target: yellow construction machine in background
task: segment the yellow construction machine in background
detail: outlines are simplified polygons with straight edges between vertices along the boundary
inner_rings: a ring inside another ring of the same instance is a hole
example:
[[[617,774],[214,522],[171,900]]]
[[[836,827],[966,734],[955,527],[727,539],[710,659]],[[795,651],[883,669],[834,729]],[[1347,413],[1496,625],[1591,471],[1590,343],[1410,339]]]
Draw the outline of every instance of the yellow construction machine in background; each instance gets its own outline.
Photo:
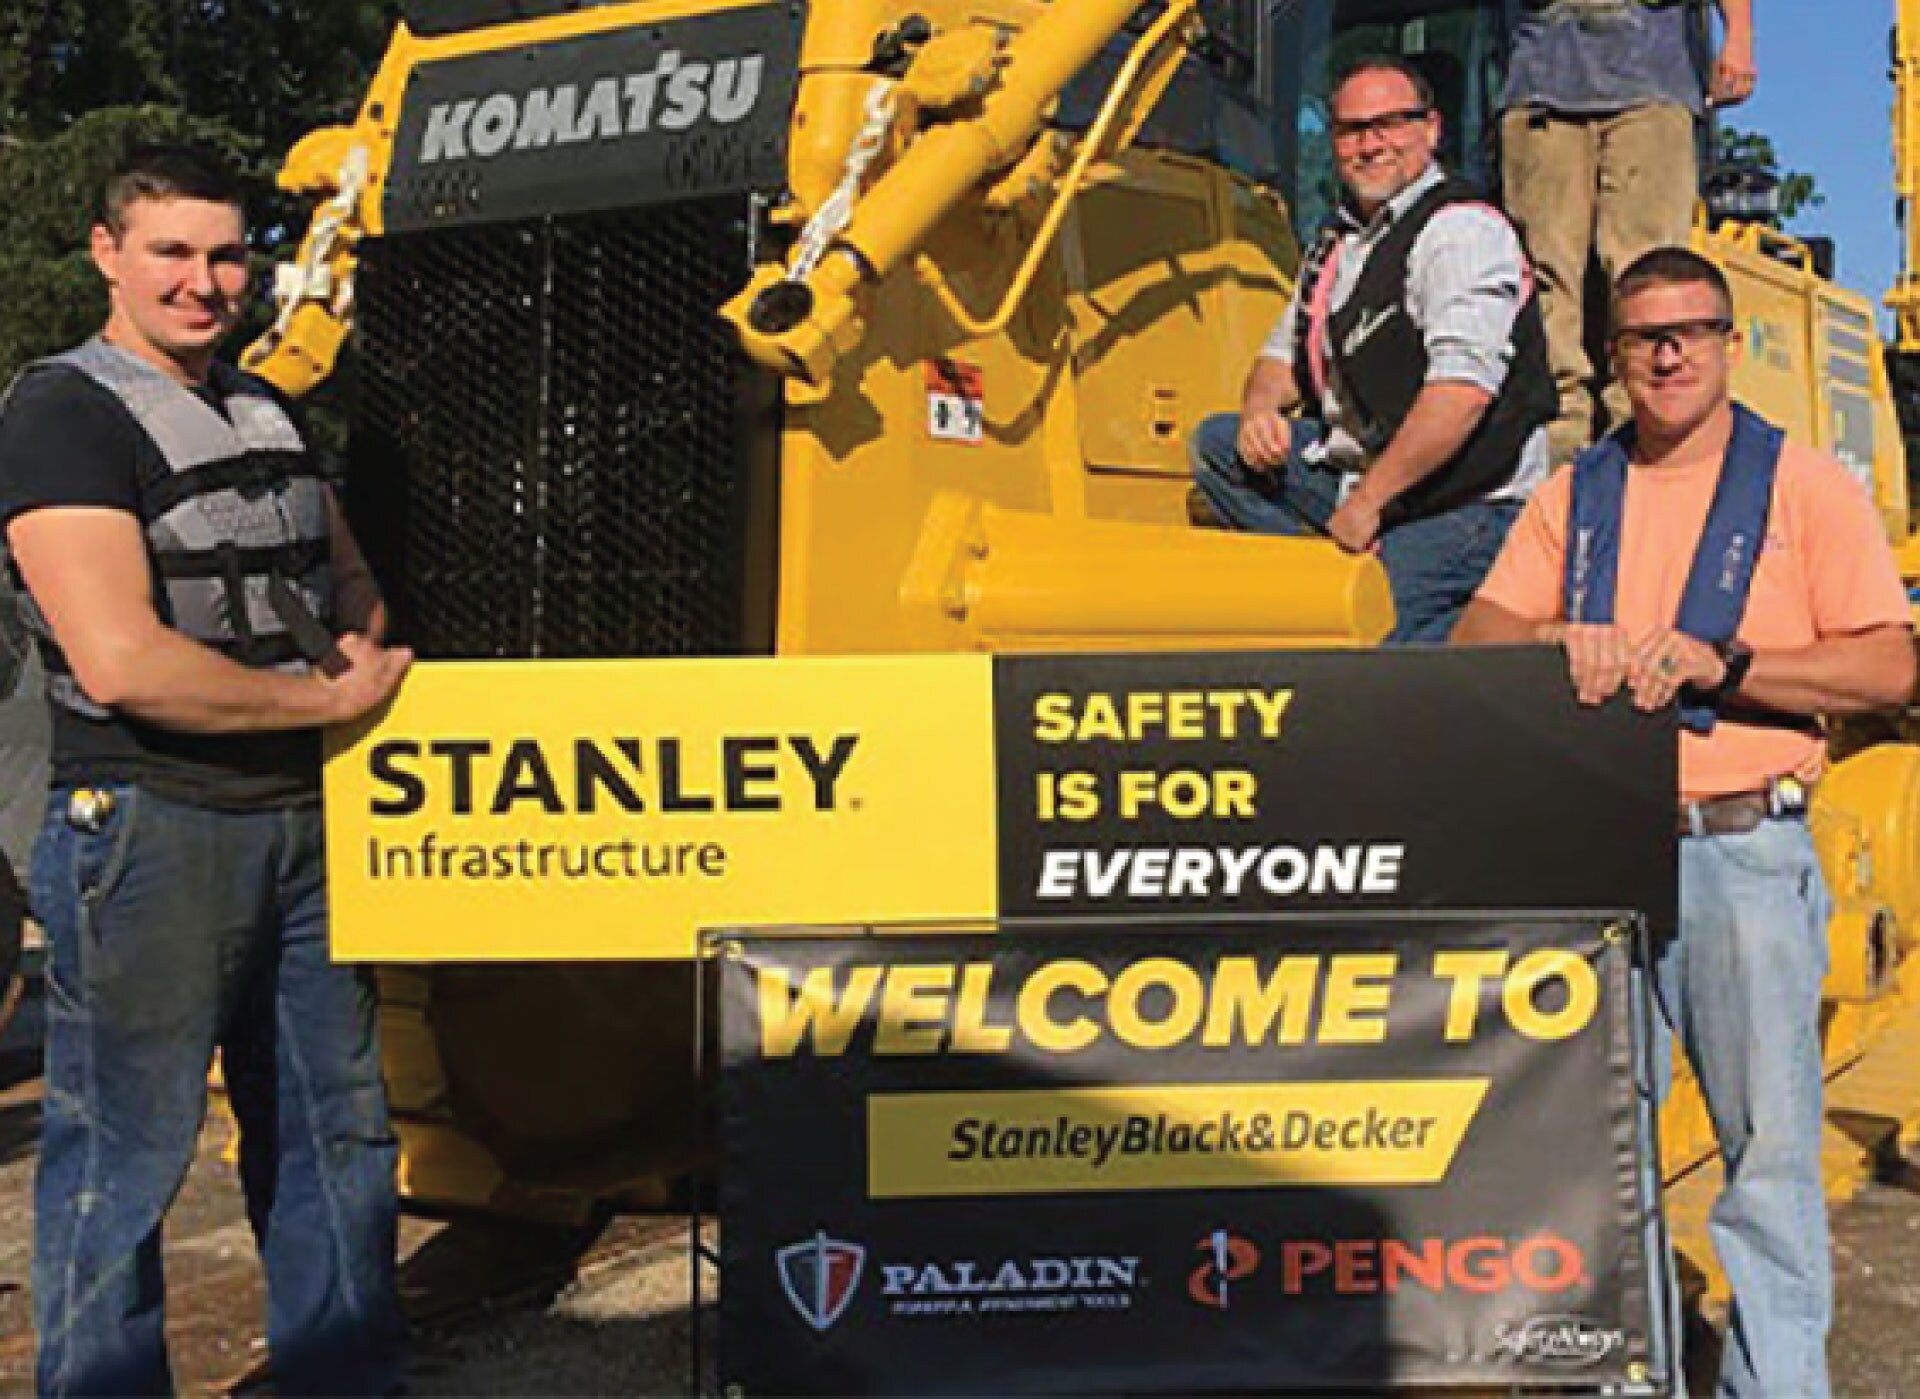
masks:
[[[1885,301],[1896,317],[1896,327],[1887,362],[1896,404],[1906,440],[1909,489],[1920,508],[1920,219],[1916,219],[1916,199],[1920,197],[1920,0],[1895,0],[1896,18],[1892,39],[1893,117],[1893,184],[1902,230],[1901,265],[1897,280]],[[1920,575],[1920,535],[1909,535],[1902,553],[1903,568],[1910,579]]]
[[[1507,8],[1496,0],[1168,0],[818,0],[415,0],[353,124],[314,133],[290,155],[282,181],[319,202],[300,260],[282,275],[279,321],[249,362],[295,394],[326,379],[353,323],[349,505],[410,641],[428,658],[590,656],[1371,645],[1391,624],[1379,565],[1316,542],[1250,538],[1189,525],[1186,439],[1205,415],[1235,407],[1245,369],[1283,306],[1298,255],[1295,229],[1316,226],[1333,192],[1326,136],[1331,73],[1359,51],[1406,54],[1435,80],[1454,168],[1488,184]],[[389,970],[384,1029],[411,1196],[431,1203],[564,1211],[685,1163],[695,1100],[691,971],[685,967]],[[1871,303],[1819,276],[1805,246],[1767,230],[1702,222],[1695,238],[1733,277],[1749,352],[1737,388],[1755,407],[1858,472],[1917,575],[1904,451]],[[1863,1057],[1905,1009],[1920,930],[1920,757],[1911,733],[1860,728],[1835,735],[1843,759],[1819,795],[1816,823],[1836,892],[1829,1055],[1836,1072]],[[1696,1099],[1682,1097],[1667,1119],[1676,1172],[1711,1146]]]

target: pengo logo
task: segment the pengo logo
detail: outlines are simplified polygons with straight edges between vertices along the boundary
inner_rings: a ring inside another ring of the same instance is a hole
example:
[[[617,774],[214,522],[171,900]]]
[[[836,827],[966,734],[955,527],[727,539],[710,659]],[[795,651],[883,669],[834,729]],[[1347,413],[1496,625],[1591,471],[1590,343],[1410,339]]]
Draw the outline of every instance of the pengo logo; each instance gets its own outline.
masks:
[[[1196,1249],[1204,1255],[1204,1261],[1194,1269],[1189,1278],[1189,1294],[1197,1303],[1225,1312],[1231,1307],[1231,1284],[1252,1275],[1260,1265],[1261,1255],[1257,1246],[1220,1228],[1198,1242]]]
[[[811,1239],[782,1248],[774,1256],[784,1294],[798,1313],[816,1332],[824,1332],[836,1323],[852,1300],[861,1277],[866,1251],[862,1246],[830,1238],[822,1231]]]

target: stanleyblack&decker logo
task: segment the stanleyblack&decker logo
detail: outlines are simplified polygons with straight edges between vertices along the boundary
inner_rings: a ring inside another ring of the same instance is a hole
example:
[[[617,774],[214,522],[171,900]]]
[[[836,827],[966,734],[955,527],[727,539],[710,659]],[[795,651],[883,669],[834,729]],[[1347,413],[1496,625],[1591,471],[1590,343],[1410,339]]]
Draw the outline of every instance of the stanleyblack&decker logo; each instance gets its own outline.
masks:
[[[521,91],[501,91],[434,104],[429,110],[418,154],[420,165],[496,157],[504,154],[640,136],[653,131],[670,135],[686,132],[699,125],[728,126],[742,121],[754,110],[761,93],[766,56],[753,54],[703,61],[671,48],[659,53],[650,66],[584,83],[563,83]]]
[[[856,1293],[865,1262],[866,1250],[860,1245],[838,1240],[819,1232],[811,1239],[777,1250],[775,1261],[783,1292],[796,1311],[817,1332],[825,1333],[841,1318]]]
[[[1197,1303],[1222,1311],[1230,1310],[1235,1294],[1234,1285],[1252,1275],[1259,1266],[1262,1256],[1255,1244],[1217,1228],[1196,1245],[1204,1260],[1189,1274],[1188,1293]]]
[[[1591,1284],[1582,1251],[1570,1241],[1554,1234],[1539,1234],[1515,1242],[1487,1235],[1459,1239],[1385,1240],[1286,1240],[1278,1248],[1280,1290],[1287,1296],[1395,1294],[1404,1291],[1489,1295],[1519,1290],[1548,1296],[1568,1292]]]

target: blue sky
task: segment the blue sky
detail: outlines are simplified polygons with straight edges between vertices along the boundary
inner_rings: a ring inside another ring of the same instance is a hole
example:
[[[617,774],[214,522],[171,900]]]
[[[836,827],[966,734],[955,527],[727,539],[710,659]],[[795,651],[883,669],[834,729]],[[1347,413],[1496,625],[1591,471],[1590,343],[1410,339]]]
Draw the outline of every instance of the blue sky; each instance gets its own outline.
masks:
[[[1891,189],[1891,84],[1887,75],[1893,0],[1754,0],[1759,82],[1755,97],[1726,115],[1733,124],[1770,135],[1785,168],[1813,173],[1826,197],[1826,206],[1801,214],[1792,231],[1832,235],[1839,243],[1839,280],[1878,301],[1899,271],[1899,238]]]

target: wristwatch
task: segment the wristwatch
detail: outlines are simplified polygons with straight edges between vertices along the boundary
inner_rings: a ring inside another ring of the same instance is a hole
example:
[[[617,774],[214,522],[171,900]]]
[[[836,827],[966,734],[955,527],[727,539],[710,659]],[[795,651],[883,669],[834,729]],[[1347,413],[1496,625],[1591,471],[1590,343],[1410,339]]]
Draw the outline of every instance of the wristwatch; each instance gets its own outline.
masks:
[[[1745,682],[1754,660],[1753,649],[1734,638],[1715,648],[1717,654],[1723,664],[1724,672],[1721,682],[1713,688],[1712,694],[1717,698],[1726,698],[1737,694]]]

